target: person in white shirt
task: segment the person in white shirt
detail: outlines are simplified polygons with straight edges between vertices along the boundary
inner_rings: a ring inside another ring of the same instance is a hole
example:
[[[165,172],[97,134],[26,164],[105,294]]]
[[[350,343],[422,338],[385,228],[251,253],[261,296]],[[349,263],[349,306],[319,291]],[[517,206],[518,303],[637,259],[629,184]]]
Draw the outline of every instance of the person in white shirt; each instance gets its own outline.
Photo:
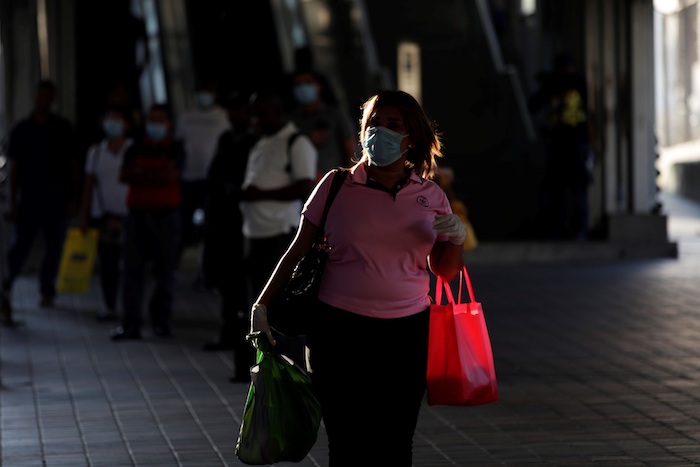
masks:
[[[196,107],[186,111],[181,114],[176,124],[175,137],[182,145],[185,159],[181,177],[181,188],[182,202],[181,207],[182,221],[180,256],[186,247],[197,243],[198,239],[197,228],[192,217],[198,209],[203,211],[206,204],[207,184],[208,171],[215,154],[219,137],[231,127],[225,109],[217,103],[217,88],[215,84],[205,81],[199,86],[196,92]]]
[[[105,311],[97,315],[98,320],[113,320],[117,318],[116,312],[117,298],[120,282],[124,219],[128,212],[126,201],[129,186],[117,180],[124,154],[134,141],[126,136],[131,124],[129,118],[128,110],[117,106],[109,106],[102,119],[103,139],[90,147],[87,153],[85,165],[85,176],[81,217],[81,230],[85,234],[91,226],[99,229],[98,255],[100,267],[100,281]]]
[[[288,119],[281,96],[272,90],[254,94],[251,99],[254,124],[261,137],[251,150],[242,187],[241,209],[243,216],[243,233],[246,244],[245,266],[250,283],[252,295],[256,296],[261,291],[277,262],[288,246],[298,227],[302,205],[314,187],[317,169],[317,151],[310,139],[299,131],[295,124]]]

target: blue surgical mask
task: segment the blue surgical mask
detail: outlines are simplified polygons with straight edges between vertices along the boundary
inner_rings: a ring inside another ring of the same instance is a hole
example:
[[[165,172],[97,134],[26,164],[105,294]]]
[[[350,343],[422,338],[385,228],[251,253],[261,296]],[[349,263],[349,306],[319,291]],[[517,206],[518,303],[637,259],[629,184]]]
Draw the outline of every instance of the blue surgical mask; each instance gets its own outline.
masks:
[[[369,164],[381,167],[387,166],[401,158],[402,154],[400,147],[402,139],[406,136],[384,127],[371,126],[366,129],[365,134],[365,138],[362,142],[362,145],[365,150],[369,160]]]
[[[214,104],[215,100],[214,95],[209,92],[199,92],[196,96],[197,103],[200,108],[205,109],[209,108]]]
[[[166,125],[161,123],[154,123],[148,122],[145,127],[145,131],[147,136],[154,142],[159,142],[165,138],[167,134],[168,129]]]
[[[112,118],[108,118],[103,120],[103,130],[107,138],[115,138],[121,136],[123,132],[124,128],[124,122],[121,120]]]
[[[295,98],[300,104],[305,105],[315,102],[318,98],[318,94],[317,89],[315,85],[310,83],[304,83],[295,86],[293,90],[294,96]]]

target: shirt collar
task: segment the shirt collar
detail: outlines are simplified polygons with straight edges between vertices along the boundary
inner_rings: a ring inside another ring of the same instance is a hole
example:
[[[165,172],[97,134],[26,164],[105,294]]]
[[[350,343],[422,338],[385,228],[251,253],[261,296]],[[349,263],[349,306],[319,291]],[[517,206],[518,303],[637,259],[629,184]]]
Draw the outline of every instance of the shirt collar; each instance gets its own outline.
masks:
[[[350,171],[352,175],[351,180],[353,183],[366,184],[368,180],[368,175],[366,170],[366,166],[364,162],[359,162],[352,167]],[[423,179],[419,176],[411,169],[409,176],[409,182],[422,183]]]
[[[297,130],[295,124],[291,121],[289,121],[280,129],[275,133],[271,135],[267,135],[268,138],[285,138],[285,139]]]

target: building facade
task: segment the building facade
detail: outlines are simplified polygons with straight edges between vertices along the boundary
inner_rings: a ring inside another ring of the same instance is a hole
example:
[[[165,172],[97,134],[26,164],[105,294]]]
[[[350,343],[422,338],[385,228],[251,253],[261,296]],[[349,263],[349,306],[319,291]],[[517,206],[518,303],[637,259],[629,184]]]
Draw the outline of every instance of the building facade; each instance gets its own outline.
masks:
[[[252,91],[259,85],[293,70],[295,50],[303,46],[311,50],[315,67],[327,76],[343,108],[355,119],[359,118],[359,104],[381,87],[400,87],[417,96],[444,136],[446,158],[441,162],[455,170],[455,190],[466,203],[477,235],[484,241],[539,240],[544,156],[536,125],[525,104],[535,87],[538,73],[550,69],[554,56],[567,50],[587,79],[593,155],[593,181],[589,189],[591,239],[616,241],[639,233],[640,224],[652,240],[665,241],[665,220],[658,202],[655,161],[658,156],[655,114],[654,49],[654,8],[652,0],[519,0],[347,1],[313,0],[244,2],[175,0],[111,0],[107,2],[85,2],[77,0],[14,0],[0,3],[0,38],[2,42],[2,105],[0,136],[5,135],[13,122],[30,110],[32,86],[41,78],[52,78],[60,85],[59,110],[87,132],[99,114],[102,100],[117,71],[134,80],[140,106],[167,99],[176,113],[193,103],[195,82],[203,77],[216,77],[223,92],[234,89]]]

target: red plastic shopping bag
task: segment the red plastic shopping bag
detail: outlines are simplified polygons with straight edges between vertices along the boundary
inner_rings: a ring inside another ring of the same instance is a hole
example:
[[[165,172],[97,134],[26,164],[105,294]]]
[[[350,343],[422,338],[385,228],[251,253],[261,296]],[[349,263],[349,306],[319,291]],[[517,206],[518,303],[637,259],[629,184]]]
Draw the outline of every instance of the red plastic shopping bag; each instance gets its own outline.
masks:
[[[491,344],[481,304],[475,300],[471,283],[465,266],[460,274],[458,299],[456,303],[450,287],[441,277],[437,277],[435,304],[431,305],[427,378],[427,399],[429,405],[471,406],[496,402],[498,398],[497,382]],[[462,304],[462,282],[467,284],[470,301]],[[442,304],[443,287],[448,303]]]

